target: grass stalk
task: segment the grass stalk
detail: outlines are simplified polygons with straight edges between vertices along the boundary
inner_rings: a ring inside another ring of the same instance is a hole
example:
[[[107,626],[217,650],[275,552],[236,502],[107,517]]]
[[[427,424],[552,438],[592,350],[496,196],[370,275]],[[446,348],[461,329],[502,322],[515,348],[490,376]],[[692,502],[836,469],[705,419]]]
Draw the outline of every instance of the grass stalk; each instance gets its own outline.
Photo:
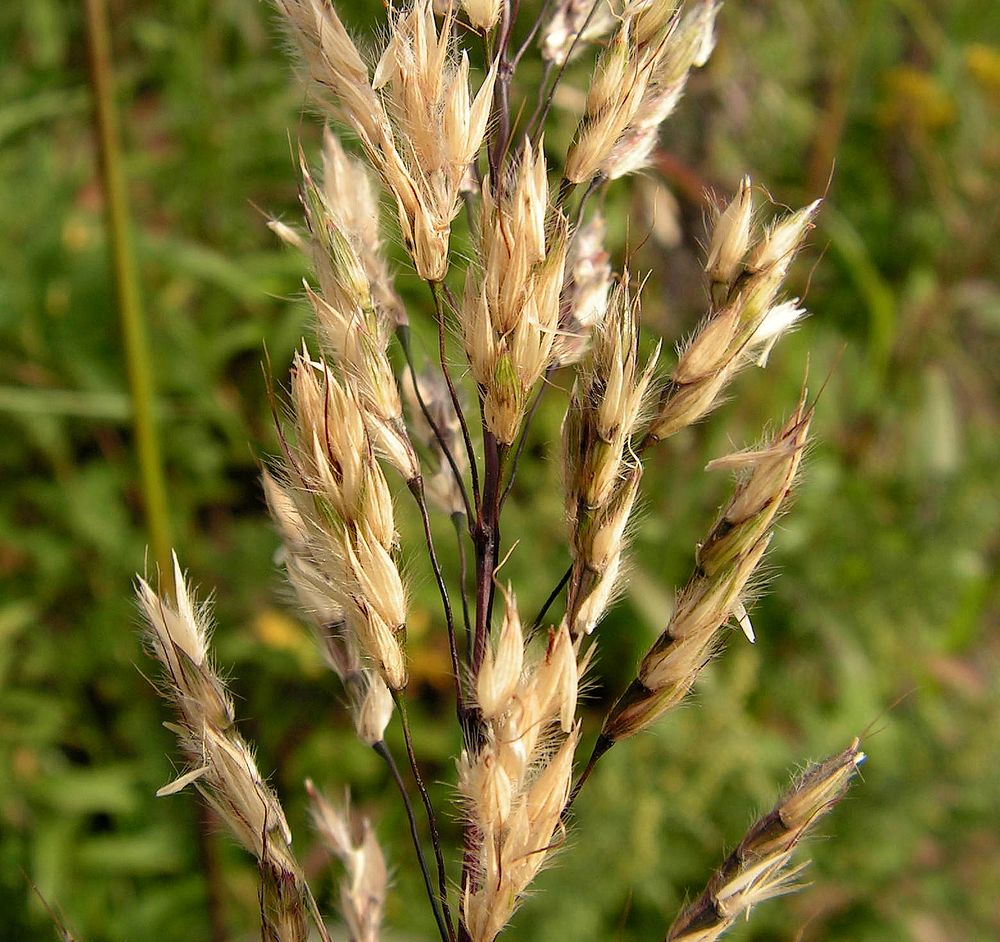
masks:
[[[141,493],[147,532],[157,569],[165,576],[171,572],[171,524],[167,501],[164,466],[154,403],[154,377],[131,227],[119,118],[115,97],[115,82],[108,14],[105,0],[84,0],[89,67],[101,183],[104,194],[110,256],[127,371]],[[204,877],[211,942],[227,942],[220,877],[211,812],[206,808],[197,808],[195,821],[199,860]],[[163,579],[164,591],[170,596],[170,579]]]
[[[131,398],[140,483],[147,529],[155,560],[161,573],[170,573],[171,528],[166,496],[165,475],[154,407],[153,371],[132,236],[118,113],[116,105],[110,31],[105,0],[85,0],[88,51],[101,181],[105,199],[109,246]]]

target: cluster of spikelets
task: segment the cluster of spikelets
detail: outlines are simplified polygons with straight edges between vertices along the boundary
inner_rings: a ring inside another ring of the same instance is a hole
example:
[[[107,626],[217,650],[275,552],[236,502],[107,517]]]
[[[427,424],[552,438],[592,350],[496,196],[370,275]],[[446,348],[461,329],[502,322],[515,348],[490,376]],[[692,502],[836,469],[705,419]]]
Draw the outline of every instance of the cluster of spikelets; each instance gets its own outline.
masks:
[[[326,130],[319,175],[301,157],[303,228],[272,222],[275,233],[306,256],[314,273],[304,292],[315,316],[316,338],[293,356],[288,419],[278,421],[282,453],[262,482],[281,541],[283,566],[328,666],[340,677],[357,735],[385,761],[406,809],[415,853],[442,942],[492,942],[563,838],[570,806],[603,754],[684,700],[734,622],[754,641],[746,600],[800,466],[814,409],[804,389],[791,414],[763,444],[711,463],[738,472],[735,489],[695,554],[693,570],[667,623],[603,722],[588,761],[574,779],[576,751],[583,732],[576,706],[599,624],[620,589],[647,450],[710,413],[742,367],[765,364],[773,345],[805,312],[781,294],[785,277],[818,208],[818,202],[762,224],[749,178],[715,218],[705,264],[708,312],[664,376],[659,351],[640,353],[641,288],[627,270],[613,276],[600,211],[586,212],[591,194],[650,162],[661,124],[676,106],[692,69],[704,64],[714,45],[715,0],[693,0],[679,9],[664,0],[569,0],[547,5],[537,42],[546,66],[537,109],[528,121],[509,101],[514,73],[536,32],[515,53],[511,42],[517,5],[502,0],[412,1],[389,7],[387,41],[371,67],[326,0],[274,0],[303,58],[319,107],[359,142],[363,161]],[[284,813],[235,727],[233,702],[207,656],[207,611],[196,606],[176,563],[172,582],[158,595],[141,579],[138,594],[186,767],[162,795],[193,784],[260,865],[263,936],[283,942],[329,932],[296,859]],[[464,823],[458,880],[449,868],[406,722],[408,598],[400,563],[393,490],[404,482],[421,516],[451,653],[461,744],[456,787]],[[574,369],[560,447],[571,564],[549,602],[566,590],[562,615],[547,627],[548,604],[526,629],[512,588],[499,585],[501,515],[538,400],[560,368]],[[857,744],[807,771],[773,810],[753,827],[667,933],[670,940],[713,940],[756,903],[790,890],[798,870],[789,860],[801,837],[844,793],[863,756]],[[345,870],[339,905],[351,940],[379,939],[386,892],[386,866],[370,824],[307,785],[317,832]],[[438,338],[439,365],[415,372],[408,317],[383,250],[379,211],[382,193],[395,207],[400,239],[418,277],[428,283]],[[541,130],[567,62],[601,41],[579,123],[555,186]],[[384,738],[397,709],[433,852],[431,867],[407,785]],[[453,521],[463,568],[456,581],[441,572],[426,499]],[[445,281],[452,263],[451,226],[464,201],[473,230],[473,249],[457,296]],[[461,39],[484,37],[487,66],[477,89]],[[448,332],[457,336],[465,363],[454,377],[449,364]],[[460,639],[451,599],[457,582],[465,629]],[[408,365],[398,376],[389,352],[395,337]],[[467,599],[466,547],[474,551],[473,599]],[[465,401],[477,403],[482,431],[471,430]],[[504,612],[493,630],[496,591]]]

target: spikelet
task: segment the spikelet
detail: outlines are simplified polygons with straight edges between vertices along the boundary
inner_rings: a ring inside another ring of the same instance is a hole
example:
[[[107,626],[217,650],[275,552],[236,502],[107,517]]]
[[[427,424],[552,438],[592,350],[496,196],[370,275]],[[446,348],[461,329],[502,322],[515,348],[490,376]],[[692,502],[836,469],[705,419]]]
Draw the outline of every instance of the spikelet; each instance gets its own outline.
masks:
[[[608,46],[598,60],[588,93],[585,109],[568,152],[563,173],[566,180],[573,184],[589,181],[605,164],[622,135],[635,119],[657,65],[659,49],[640,49],[634,38],[632,19],[626,18],[620,25]]]
[[[384,857],[369,821],[352,813],[348,798],[342,809],[335,806],[307,779],[306,787],[310,800],[310,810],[313,823],[326,849],[343,863],[346,873],[340,885],[340,906],[342,915],[352,942],[378,942],[381,932],[388,878]]]
[[[559,0],[541,32],[539,43],[543,60],[557,66],[563,65],[570,57],[574,57],[586,48],[587,44],[598,41],[614,27],[616,20],[614,6],[610,0],[600,0],[595,4],[594,0]]]
[[[625,544],[625,529],[637,496],[642,467],[631,453],[630,444],[642,414],[658,354],[658,347],[643,365],[638,352],[639,299],[630,289],[627,271],[612,294],[605,321],[596,333],[591,361],[578,378],[563,425],[563,472],[573,565],[568,594],[566,619],[573,637],[592,631],[604,613],[614,593]]]
[[[557,332],[568,242],[568,224],[562,212],[549,213],[546,166],[542,144],[535,151],[527,140],[510,180],[497,193],[489,183],[484,184],[478,254],[482,271],[468,274],[461,316],[464,342],[473,377],[482,390],[485,422],[501,444],[510,444],[516,436],[530,390],[550,366]]]
[[[325,352],[338,367],[345,380],[356,390],[371,439],[379,456],[389,461],[409,483],[419,475],[419,465],[403,421],[399,392],[387,352],[392,330],[403,320],[400,303],[391,288],[383,260],[377,251],[377,218],[374,232],[334,203],[342,198],[335,183],[325,179],[323,187],[315,183],[302,157],[302,199],[310,240],[313,265],[319,284],[319,292],[306,285],[306,293],[317,320],[319,336]],[[366,180],[361,167],[350,164],[332,136],[328,136],[325,161],[327,173],[338,174],[364,191]],[[375,237],[376,244],[363,241]]]
[[[495,26],[499,20],[504,0],[461,0],[461,5],[471,25],[482,32],[487,32]]]
[[[575,717],[579,681],[587,662],[579,662],[567,628],[551,633],[543,655],[530,660],[523,649],[525,643],[513,594],[506,590],[504,622],[495,653],[489,650],[477,683],[477,699],[485,721],[483,740],[478,750],[466,748],[458,763],[459,787],[471,824],[482,838],[475,852],[472,881],[465,887],[462,908],[473,942],[491,942],[511,917],[519,898],[549,856],[569,794],[573,757],[580,733]]]
[[[344,233],[361,262],[370,287],[373,302],[382,322],[393,327],[407,322],[405,309],[395,290],[382,247],[379,207],[379,194],[369,171],[361,160],[348,154],[344,149],[338,137],[329,128],[325,128],[323,136],[322,169],[322,185],[325,198],[324,205],[329,210],[332,223]]]
[[[744,476],[705,541],[698,546],[696,571],[681,593],[669,624],[643,659],[636,678],[607,716],[601,734],[604,742],[614,742],[648,727],[658,716],[684,699],[717,646],[719,632],[733,614],[750,640],[754,640],[753,629],[740,599],[746,586],[762,558],[771,539],[774,520],[792,487],[807,441],[812,409],[806,406],[805,389],[797,408],[766,447],[732,456],[710,466],[743,468]]]
[[[210,663],[208,648],[208,607],[195,605],[175,555],[173,559],[173,601],[157,594],[144,579],[137,579],[137,598],[147,625],[147,640],[150,651],[163,667],[162,693],[175,707],[178,721],[167,726],[176,736],[187,766],[186,771],[156,793],[160,796],[173,794],[193,783],[240,843],[258,859],[261,878],[263,935],[275,942],[305,942],[307,936],[306,915],[312,904],[301,870],[293,854],[291,834],[280,803],[259,772],[250,747],[235,729],[235,714],[228,690]]]
[[[395,200],[403,241],[421,278],[442,281],[447,270],[450,225],[458,210],[462,183],[483,142],[496,73],[489,72],[473,98],[469,89],[469,59],[453,54],[453,15],[449,14],[438,31],[430,0],[417,0],[408,9],[390,13],[390,37],[372,75],[332,6],[319,0],[275,0],[304,57],[313,81],[326,93],[320,99],[359,136],[368,157]]]
[[[396,538],[392,500],[365,423],[364,411],[352,387],[339,381],[323,361],[313,361],[305,350],[295,355],[292,368],[292,401],[295,443],[287,447],[284,493],[294,506],[302,533],[302,549],[296,553],[323,577],[315,587],[326,590],[365,656],[370,657],[388,687],[399,690],[406,684],[406,673],[401,641],[406,615],[406,595],[394,556]]]
[[[750,181],[744,178],[734,199],[720,215],[709,247],[706,270],[711,282],[712,309],[689,343],[681,349],[677,365],[661,393],[660,404],[648,430],[648,439],[659,441],[700,420],[716,406],[729,382],[744,365],[753,361],[763,366],[776,341],[804,315],[797,300],[777,303],[777,296],[793,259],[804,238],[819,207],[820,200],[778,219],[755,239]]]
[[[617,179],[646,166],[658,140],[660,126],[674,110],[682,95],[692,68],[705,66],[714,46],[714,24],[719,5],[715,0],[696,0],[688,5],[681,16],[671,16],[671,5],[657,3],[638,5],[634,28],[635,41],[640,48],[646,44],[656,49],[655,65],[634,113],[601,164],[600,172],[610,179]]]
[[[603,215],[598,212],[583,226],[574,232],[569,249],[566,264],[566,275],[561,297],[558,330],[553,350],[553,362],[559,366],[571,365],[580,361],[587,351],[593,331],[603,323],[606,314],[611,283],[610,257],[604,246],[606,224]]]
[[[393,703],[390,692],[379,674],[362,664],[356,637],[348,627],[338,591],[324,576],[311,555],[307,528],[290,493],[265,470],[262,478],[267,505],[283,543],[281,559],[302,611],[307,615],[323,659],[340,679],[348,696],[348,705],[357,736],[369,746],[381,741],[392,715]]]
[[[788,868],[792,854],[806,833],[843,798],[858,769],[867,756],[859,749],[860,741],[856,739],[843,752],[809,768],[770,812],[755,823],[711,878],[702,894],[682,910],[667,933],[666,942],[713,942],[742,915],[749,915],[751,908],[762,901],[794,891],[797,887],[794,881],[806,864]]]

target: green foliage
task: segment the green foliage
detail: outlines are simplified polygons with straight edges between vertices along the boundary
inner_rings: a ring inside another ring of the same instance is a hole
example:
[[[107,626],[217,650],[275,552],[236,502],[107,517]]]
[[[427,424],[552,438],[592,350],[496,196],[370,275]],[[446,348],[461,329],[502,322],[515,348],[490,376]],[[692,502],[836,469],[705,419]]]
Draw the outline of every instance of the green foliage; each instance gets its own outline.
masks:
[[[655,272],[646,300],[647,323],[676,340],[696,323],[703,289],[696,271],[703,183],[727,193],[748,168],[779,199],[796,205],[825,189],[836,157],[828,202],[797,284],[814,316],[776,351],[769,369],[740,377],[733,400],[710,422],[666,445],[652,459],[628,598],[603,627],[592,699],[595,717],[627,680],[642,646],[658,631],[725,485],[702,466],[792,407],[808,351],[814,388],[831,372],[814,427],[817,441],[797,503],[779,531],[771,561],[781,576],[755,609],[756,647],[735,636],[685,709],[610,755],[578,802],[570,844],[512,930],[524,938],[655,938],[758,809],[770,804],[795,762],[836,751],[868,727],[871,761],[851,800],[824,824],[807,893],[764,906],[733,938],[835,940],[982,938],[1000,935],[992,883],[1000,867],[998,623],[997,369],[1000,335],[997,271],[1000,27],[994,2],[815,0],[802,4],[731,4],[722,11],[719,48],[664,134],[667,181],[678,197],[679,245],[650,207],[657,174],[607,196],[618,260],[658,224],[633,264]],[[171,773],[172,743],[140,647],[128,585],[145,554],[125,380],[105,244],[78,4],[40,0],[0,7],[0,465],[0,903],[2,939],[55,937],[28,878],[83,940],[205,938],[207,922],[195,803],[188,797],[152,798]],[[276,451],[262,360],[277,387],[307,321],[299,297],[302,261],[274,243],[260,210],[297,219],[292,140],[315,152],[317,125],[294,82],[267,5],[235,0],[118,4],[114,40],[144,295],[150,320],[172,515],[186,563],[202,586],[218,586],[217,660],[232,674],[244,730],[283,797],[301,849],[310,845],[301,784],[306,774],[334,788],[350,782],[362,807],[376,811],[397,884],[388,917],[393,937],[431,935],[399,807],[386,797],[385,771],[346,729],[338,690],[285,608],[258,483],[259,456]],[[521,540],[507,568],[527,613],[547,595],[565,560],[555,461],[559,412],[554,396],[543,408],[512,499],[504,537]],[[415,732],[433,782],[450,779],[456,740],[439,723],[447,704],[446,651],[430,575],[414,553]],[[212,836],[232,938],[252,938],[257,903],[252,865],[224,839]],[[430,355],[426,291],[401,264],[400,287],[417,313],[418,349]],[[371,0],[348,11],[358,25],[382,14]],[[439,521],[443,562],[454,570],[447,521]],[[564,113],[551,138],[565,144],[573,121]],[[403,518],[404,539],[419,534],[419,520]],[[317,863],[316,888],[331,888]]]

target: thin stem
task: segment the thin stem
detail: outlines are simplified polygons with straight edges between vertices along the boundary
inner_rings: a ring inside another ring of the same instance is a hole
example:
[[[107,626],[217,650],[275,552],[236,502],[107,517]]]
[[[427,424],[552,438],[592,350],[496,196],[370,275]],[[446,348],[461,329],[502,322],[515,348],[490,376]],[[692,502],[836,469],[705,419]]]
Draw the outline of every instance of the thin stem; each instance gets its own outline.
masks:
[[[585,208],[590,198],[603,185],[608,182],[608,177],[602,172],[598,172],[591,180],[578,206],[574,224],[574,232],[579,229],[583,221]]]
[[[512,76],[523,56],[538,33],[542,25],[550,16],[554,0],[546,0],[532,27],[515,54],[511,62]]]
[[[476,625],[473,658],[473,676],[477,675],[484,657],[489,637],[495,586],[494,574],[497,562],[500,542],[499,521],[499,504],[503,448],[483,419],[484,463],[485,470],[482,499],[474,533],[476,550]]]
[[[440,594],[445,615],[456,695],[456,705],[460,723],[465,715],[465,703],[462,689],[461,672],[453,614],[449,594],[435,550],[422,477],[418,475],[409,483],[409,487],[417,503],[421,515],[428,554]]]
[[[445,324],[444,309],[440,295],[441,285],[437,282],[429,282],[434,301],[438,330],[439,358],[441,367],[462,432],[471,471],[474,503],[478,506],[480,501],[479,477],[476,457],[464,411],[448,367],[445,340]]]
[[[446,924],[439,910],[429,871],[420,841],[418,830],[413,809],[406,788],[394,759],[385,742],[381,740],[373,744],[373,749],[385,762],[400,793],[409,825],[410,834],[424,882],[425,888],[434,916],[442,942],[454,942],[454,933],[450,924]]]
[[[545,106],[546,99],[545,90],[555,64],[551,59],[545,62],[541,77],[539,81],[538,92],[535,107],[525,127],[525,135],[530,137],[533,142],[538,138],[535,134],[529,133],[539,120],[542,110]]]
[[[459,513],[452,513],[451,519],[455,529],[459,560],[460,593],[466,640],[466,659],[471,662],[473,646],[473,639],[468,600],[467,587],[468,567],[464,535],[463,531],[467,529],[469,523],[463,521],[463,515]]]
[[[406,708],[405,700],[399,691],[393,691],[393,699],[399,712],[409,764],[426,812],[438,872],[439,892],[442,911],[448,930],[449,939],[454,940],[454,929],[448,901],[445,867],[436,815],[418,766],[413,746]]]
[[[587,764],[574,786],[560,817],[565,820],[577,796],[592,774],[602,756],[614,745],[614,740],[607,739],[604,735],[599,735]]]
[[[539,629],[549,609],[559,595],[568,583],[573,571],[573,564],[571,563],[557,584],[552,590],[533,621],[528,633],[529,637],[533,636]]]
[[[140,480],[146,523],[154,557],[162,574],[171,572],[171,530],[162,457],[154,406],[153,370],[141,297],[139,275],[133,247],[127,189],[125,180],[118,114],[115,100],[114,77],[108,17],[104,0],[85,0],[88,50],[101,177],[105,200],[108,232],[117,303],[119,309],[133,416]]]
[[[406,361],[414,380],[414,387],[418,404],[425,419],[428,423],[453,473],[466,509],[467,519],[473,519],[473,510],[462,474],[442,432],[430,412],[423,398],[420,388],[418,376],[415,368],[410,337],[410,330],[408,325],[398,325],[395,331]]]
[[[504,0],[497,36],[497,44],[494,60],[496,64],[497,72],[493,103],[494,137],[488,156],[491,182],[495,191],[499,186],[500,167],[509,142],[511,130],[511,121],[509,101],[509,92],[513,69],[509,59],[509,50],[512,31],[519,5],[519,0]]]

